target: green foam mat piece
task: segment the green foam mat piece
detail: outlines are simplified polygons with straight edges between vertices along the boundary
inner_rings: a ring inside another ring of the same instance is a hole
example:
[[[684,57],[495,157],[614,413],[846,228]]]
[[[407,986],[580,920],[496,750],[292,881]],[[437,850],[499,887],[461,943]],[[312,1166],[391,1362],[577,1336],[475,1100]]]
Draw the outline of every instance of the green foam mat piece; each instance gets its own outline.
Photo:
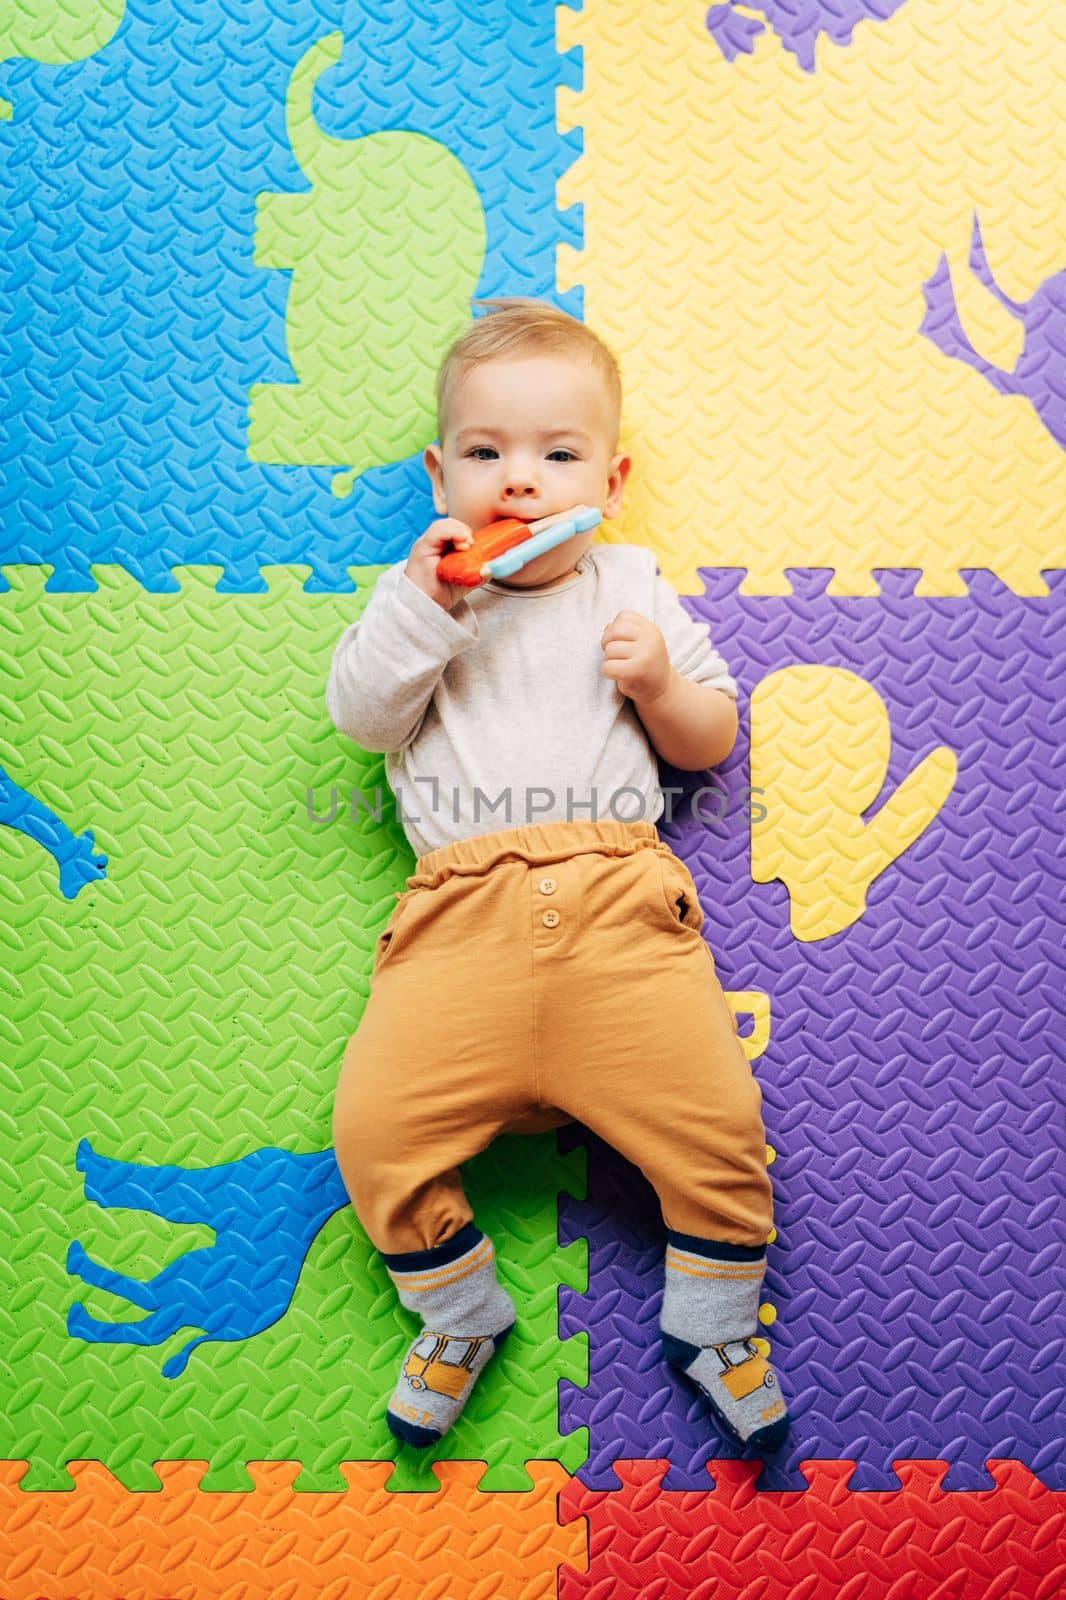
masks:
[[[557,1193],[583,1193],[584,1156],[561,1156],[553,1134],[500,1140],[466,1170],[477,1220],[496,1240],[502,1277],[519,1305],[519,1324],[441,1448],[423,1455],[396,1444],[383,1420],[397,1365],[415,1328],[347,1204],[312,1238],[288,1309],[252,1338],[199,1344],[178,1377],[163,1376],[163,1363],[194,1338],[187,1326],[156,1346],[90,1342],[67,1331],[68,1308],[79,1301],[94,1318],[133,1323],[146,1312],[67,1271],[67,1248],[76,1239],[96,1262],[145,1282],[216,1234],[208,1222],[174,1223],[145,1209],[95,1204],[75,1163],[81,1140],[112,1161],[191,1169],[215,1167],[269,1147],[296,1155],[328,1150],[339,1061],[368,996],[373,946],[414,864],[378,756],[361,752],[332,728],[323,703],[329,661],[342,629],[359,614],[382,567],[353,569],[357,594],[304,592],[308,569],[268,568],[265,594],[217,593],[218,568],[177,569],[178,593],[147,593],[119,567],[95,567],[96,593],[47,593],[45,568],[12,566],[0,602],[0,769],[78,835],[91,828],[107,874],[65,899],[54,857],[27,833],[0,826],[4,956],[0,985],[0,1320],[4,1458],[29,1460],[24,1490],[69,1489],[68,1460],[100,1460],[131,1490],[158,1487],[153,1460],[206,1460],[205,1489],[251,1489],[247,1460],[300,1460],[299,1490],[344,1489],[340,1461],[398,1459],[389,1488],[437,1490],[427,1458],[486,1460],[485,1490],[531,1488],[525,1461],[556,1458],[572,1473],[586,1457],[586,1432],[558,1436],[557,1380],[587,1383],[587,1340],[557,1338],[557,1289],[587,1287],[586,1246],[557,1247]],[[346,813],[351,791],[383,796],[383,819]],[[307,805],[325,817],[332,785],[342,800],[333,822],[314,822]]]

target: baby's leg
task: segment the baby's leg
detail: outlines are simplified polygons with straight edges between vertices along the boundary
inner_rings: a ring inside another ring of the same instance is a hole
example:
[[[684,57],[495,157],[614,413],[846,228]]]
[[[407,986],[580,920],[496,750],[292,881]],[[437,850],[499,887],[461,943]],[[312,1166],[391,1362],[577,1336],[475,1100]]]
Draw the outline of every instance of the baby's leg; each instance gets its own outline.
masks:
[[[582,929],[580,957],[559,971],[548,1035],[554,1041],[549,1073],[543,1073],[545,1093],[640,1167],[657,1191],[668,1232],[661,1323],[665,1356],[699,1385],[731,1435],[763,1452],[778,1448],[787,1434],[787,1410],[775,1374],[753,1344],[773,1210],[759,1087],[744,1054],[709,951],[698,930],[703,919],[689,875],[670,859],[648,852],[629,870],[646,875],[647,900],[629,908],[616,928],[609,914]]]
[[[730,1434],[763,1454],[778,1449],[788,1433],[787,1410],[776,1374],[754,1344],[771,1221],[771,1199],[759,1088],[734,1034],[730,1013],[708,968],[701,994],[687,1012],[664,1006],[656,1054],[649,1038],[645,1055],[633,1034],[630,1004],[610,1062],[600,1062],[600,1072],[574,1074],[588,1086],[596,1081],[599,1091],[585,1099],[568,1098],[567,1108],[642,1169],[657,1191],[668,1231],[660,1323],[664,1355],[699,1387]]]
[[[423,1318],[423,1331],[409,1347],[385,1419],[396,1436],[418,1446],[435,1443],[457,1418],[477,1378],[514,1323],[515,1305],[497,1280],[494,1246],[475,1224],[460,1178],[459,1165],[486,1147],[502,1128],[527,1124],[530,1111],[524,1063],[528,1062],[528,1005],[508,1005],[505,974],[499,979],[497,1004],[475,1006],[455,977],[463,930],[452,921],[443,948],[448,964],[440,963],[442,919],[426,904],[401,910],[401,943],[376,965],[367,1008],[344,1053],[332,1118],[337,1162],[360,1222],[380,1253],[405,1307]],[[412,917],[420,930],[412,940]]]

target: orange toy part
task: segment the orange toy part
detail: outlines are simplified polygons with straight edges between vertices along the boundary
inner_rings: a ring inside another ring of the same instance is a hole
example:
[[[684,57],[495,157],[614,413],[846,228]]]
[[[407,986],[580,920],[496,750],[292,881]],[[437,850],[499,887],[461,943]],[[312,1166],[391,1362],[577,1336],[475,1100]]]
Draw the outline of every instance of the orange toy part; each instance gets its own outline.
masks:
[[[486,525],[474,533],[473,542],[468,549],[449,551],[438,560],[436,573],[438,581],[475,588],[483,582],[481,569],[485,563],[492,560],[531,537],[539,524],[528,524],[516,518],[506,518]]]

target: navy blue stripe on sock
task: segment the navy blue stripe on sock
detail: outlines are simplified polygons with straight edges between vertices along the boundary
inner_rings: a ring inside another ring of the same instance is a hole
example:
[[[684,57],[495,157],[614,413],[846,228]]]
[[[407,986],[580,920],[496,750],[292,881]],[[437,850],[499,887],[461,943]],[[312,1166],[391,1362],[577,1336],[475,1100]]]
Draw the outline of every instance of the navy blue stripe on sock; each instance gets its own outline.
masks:
[[[446,1265],[466,1254],[485,1237],[481,1230],[471,1221],[449,1240],[434,1248],[421,1251],[397,1254],[379,1253],[387,1268],[393,1271],[412,1271],[429,1269]]]
[[[754,1261],[762,1258],[766,1252],[766,1246],[745,1246],[705,1239],[668,1230],[667,1239],[669,1244],[679,1249],[710,1259],[733,1261]]]

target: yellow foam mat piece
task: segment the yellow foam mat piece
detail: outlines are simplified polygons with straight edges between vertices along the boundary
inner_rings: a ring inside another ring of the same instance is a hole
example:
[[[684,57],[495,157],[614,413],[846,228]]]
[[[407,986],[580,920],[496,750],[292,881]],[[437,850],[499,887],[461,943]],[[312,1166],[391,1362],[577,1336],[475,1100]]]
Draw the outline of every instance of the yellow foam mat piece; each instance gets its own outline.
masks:
[[[746,566],[743,594],[791,594],[786,566],[835,568],[830,594],[877,595],[876,567],[921,567],[918,595],[967,594],[960,568],[991,567],[1018,595],[1047,595],[1041,571],[1065,565],[1066,452],[1027,394],[1001,394],[977,368],[947,354],[920,330],[926,308],[923,287],[946,257],[965,334],[983,359],[1009,372],[1019,353],[1019,322],[968,268],[975,214],[994,279],[1007,297],[1023,303],[1066,266],[1066,165],[1061,152],[1066,93],[1066,6],[1031,0],[905,0],[888,20],[862,19],[846,47],[820,35],[815,70],[807,72],[768,25],[755,39],[753,53],[728,62],[706,25],[706,6],[666,0],[586,0],[582,11],[557,10],[558,45],[583,48],[583,89],[559,91],[559,126],[583,129],[584,151],[557,186],[560,206],[583,205],[585,248],[559,247],[559,289],[583,286],[585,319],[618,353],[625,391],[622,446],[634,456],[626,507],[609,537],[654,544],[664,573],[684,595],[701,592],[698,566]],[[769,21],[769,4],[737,5],[737,15]]]

